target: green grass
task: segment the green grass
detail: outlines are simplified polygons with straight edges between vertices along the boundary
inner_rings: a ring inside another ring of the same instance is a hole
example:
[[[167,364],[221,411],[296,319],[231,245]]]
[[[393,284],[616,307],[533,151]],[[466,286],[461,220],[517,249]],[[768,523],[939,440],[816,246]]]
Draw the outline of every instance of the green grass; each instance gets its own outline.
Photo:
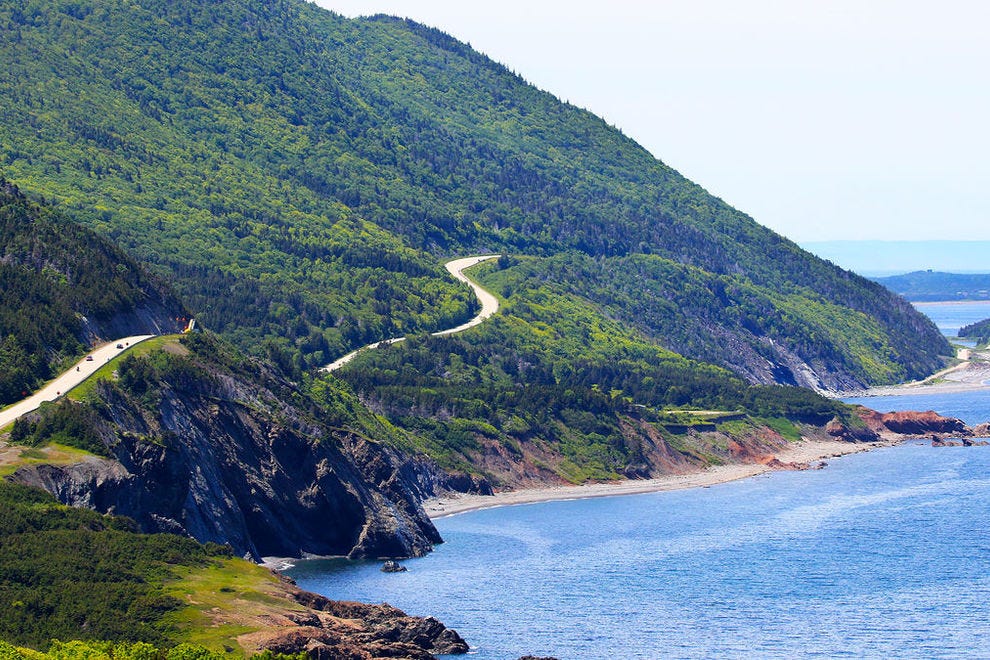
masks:
[[[95,456],[89,452],[59,444],[54,443],[41,448],[11,446],[0,449],[0,478],[8,476],[22,466],[44,464],[51,465],[69,465],[81,462],[87,458]]]
[[[783,418],[766,418],[758,420],[759,422],[779,433],[783,438],[790,442],[796,442],[800,441],[802,437],[800,431],[795,424],[788,420]]]
[[[265,618],[288,610],[305,611],[304,607],[278,595],[284,588],[270,570],[240,559],[232,558],[212,562],[206,567],[179,568],[181,579],[166,586],[166,593],[188,603],[186,607],[166,616],[166,623],[174,628],[174,640],[203,647],[235,657],[240,657],[251,651],[242,647],[237,637],[263,629]]]
[[[123,351],[101,367],[91,376],[67,393],[66,396],[75,401],[84,401],[89,399],[97,383],[102,380],[110,380],[114,378],[114,374],[121,359],[127,356],[142,357],[159,350],[179,350],[184,352],[187,350],[178,342],[183,335],[163,335],[146,340]]]

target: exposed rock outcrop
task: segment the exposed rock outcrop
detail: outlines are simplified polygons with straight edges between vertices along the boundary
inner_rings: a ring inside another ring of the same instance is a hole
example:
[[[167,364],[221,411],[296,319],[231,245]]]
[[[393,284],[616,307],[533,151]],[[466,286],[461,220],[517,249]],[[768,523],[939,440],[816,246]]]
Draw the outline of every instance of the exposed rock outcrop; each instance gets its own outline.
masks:
[[[959,419],[942,416],[932,411],[921,412],[908,411],[904,412],[877,413],[873,412],[869,415],[861,415],[867,423],[879,426],[896,434],[912,436],[922,436],[930,434],[945,435],[971,435],[972,431]]]
[[[41,465],[22,467],[10,477],[15,481],[44,488],[64,503],[132,517],[143,531],[185,534],[198,540],[231,545],[237,554],[257,560],[265,556],[333,555],[375,558],[409,557],[424,554],[442,540],[419,503],[418,489],[428,488],[409,477],[417,468],[389,447],[349,430],[326,426],[308,412],[290,405],[257,382],[220,372],[191,378],[181,367],[156,391],[149,406],[150,389],[142,398],[113,384],[98,386],[98,432],[111,457],[65,466]],[[257,378],[276,380],[269,374]]]
[[[466,653],[470,648],[459,634],[432,617],[412,617],[387,604],[371,605],[353,602],[334,601],[310,592],[295,590],[291,597],[314,613],[301,619],[298,627],[285,628],[258,644],[258,648],[289,654],[305,651],[314,659],[359,658],[363,660],[382,657],[427,660],[439,655]]]
[[[920,412],[906,411],[882,413],[862,407],[856,412],[864,425],[851,427],[834,418],[826,426],[826,432],[834,437],[853,442],[876,442],[886,435],[941,438],[950,437],[971,437],[975,432],[959,419],[943,416],[931,411]]]
[[[982,438],[986,438],[990,437],[990,423],[982,423],[972,428],[972,432],[974,437]]]

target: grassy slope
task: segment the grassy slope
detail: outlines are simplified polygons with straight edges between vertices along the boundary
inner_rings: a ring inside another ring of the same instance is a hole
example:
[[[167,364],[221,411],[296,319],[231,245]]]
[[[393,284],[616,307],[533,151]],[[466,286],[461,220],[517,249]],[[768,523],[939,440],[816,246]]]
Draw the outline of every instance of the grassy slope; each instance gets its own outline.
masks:
[[[14,645],[47,650],[52,639],[110,640],[170,647],[187,644],[210,650],[218,656],[241,657],[258,649],[239,637],[270,630],[274,618],[306,609],[290,598],[285,584],[272,571],[240,559],[224,556],[220,547],[204,547],[188,539],[164,535],[145,535],[132,532],[127,521],[58,505],[48,494],[0,481],[0,621],[0,639]],[[0,642],[0,658],[15,653]],[[56,650],[51,657],[71,655]],[[148,646],[135,648],[148,654]],[[125,652],[112,657],[128,657]]]

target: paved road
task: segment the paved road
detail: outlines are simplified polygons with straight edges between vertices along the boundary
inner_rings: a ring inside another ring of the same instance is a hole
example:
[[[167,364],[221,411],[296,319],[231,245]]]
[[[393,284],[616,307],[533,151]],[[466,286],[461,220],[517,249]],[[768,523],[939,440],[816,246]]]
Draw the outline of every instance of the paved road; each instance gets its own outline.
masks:
[[[457,279],[468,284],[472,289],[481,303],[482,307],[479,313],[469,321],[456,327],[432,333],[433,336],[442,336],[458,333],[478,325],[497,312],[499,305],[497,298],[464,275],[463,271],[479,263],[498,257],[500,255],[484,255],[457,259],[444,264],[448,271]],[[376,342],[356,350],[323,367],[323,371],[333,371],[348,363],[359,353],[368,349],[398,343],[404,341],[406,337],[398,337]]]
[[[33,395],[0,411],[0,429],[23,415],[37,409],[43,402],[52,401],[63,395],[89,377],[108,361],[136,344],[148,339],[156,335],[142,335],[122,338],[108,343],[90,352],[87,357],[93,357],[92,361],[85,358],[46,385]]]

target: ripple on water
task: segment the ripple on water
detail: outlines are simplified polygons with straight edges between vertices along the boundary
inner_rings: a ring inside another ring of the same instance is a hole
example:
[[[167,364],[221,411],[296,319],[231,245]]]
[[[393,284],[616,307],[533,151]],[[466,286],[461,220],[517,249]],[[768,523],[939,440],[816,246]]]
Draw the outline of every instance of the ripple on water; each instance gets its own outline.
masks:
[[[429,557],[408,561],[409,573],[384,575],[372,564],[302,562],[291,572],[301,586],[333,597],[391,603],[414,614],[436,616],[459,631],[476,647],[471,657],[480,660],[517,658],[528,653],[570,658],[768,658],[865,657],[934,658],[990,657],[990,545],[985,531],[990,525],[990,448],[936,448],[916,444],[835,459],[825,471],[790,473],[696,490],[518,506],[475,512],[436,521],[447,542]]]

